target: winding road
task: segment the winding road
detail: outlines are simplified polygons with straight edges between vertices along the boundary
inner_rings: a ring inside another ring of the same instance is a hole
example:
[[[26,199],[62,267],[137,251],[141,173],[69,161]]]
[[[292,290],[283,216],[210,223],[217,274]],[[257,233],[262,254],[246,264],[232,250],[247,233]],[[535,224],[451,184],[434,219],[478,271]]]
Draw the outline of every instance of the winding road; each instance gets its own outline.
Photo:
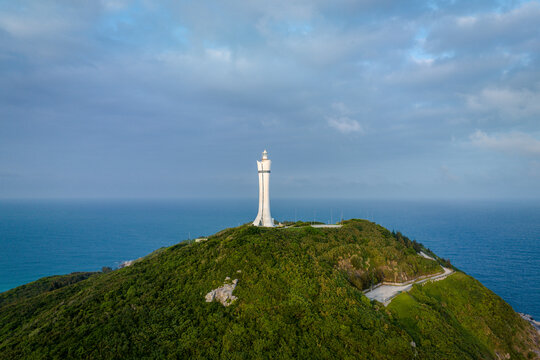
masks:
[[[390,303],[395,296],[404,291],[409,291],[414,284],[419,284],[427,281],[440,280],[445,278],[454,272],[454,270],[443,267],[441,268],[445,271],[443,273],[424,278],[418,279],[401,284],[393,283],[383,283],[372,290],[368,291],[364,293],[368,298],[372,300],[376,300],[382,303],[386,306]]]

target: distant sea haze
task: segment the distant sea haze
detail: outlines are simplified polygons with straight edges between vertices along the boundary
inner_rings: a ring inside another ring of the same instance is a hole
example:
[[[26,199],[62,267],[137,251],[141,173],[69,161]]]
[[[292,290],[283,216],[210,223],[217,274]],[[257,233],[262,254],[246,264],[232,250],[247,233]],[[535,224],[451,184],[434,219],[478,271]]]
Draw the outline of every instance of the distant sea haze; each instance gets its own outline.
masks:
[[[134,259],[145,255],[160,247],[172,245],[189,238],[212,234],[226,227],[233,227],[253,221],[257,211],[257,199],[225,200],[192,199],[167,201],[71,200],[0,200],[0,292],[45,276],[81,271],[98,271],[104,266],[117,267],[122,261]],[[538,320],[540,315],[540,202],[408,201],[316,200],[272,199],[272,215],[277,220],[294,220],[336,222],[342,218],[366,218],[419,241],[442,257],[450,259],[455,266],[473,276],[508,302],[517,311],[530,314]]]

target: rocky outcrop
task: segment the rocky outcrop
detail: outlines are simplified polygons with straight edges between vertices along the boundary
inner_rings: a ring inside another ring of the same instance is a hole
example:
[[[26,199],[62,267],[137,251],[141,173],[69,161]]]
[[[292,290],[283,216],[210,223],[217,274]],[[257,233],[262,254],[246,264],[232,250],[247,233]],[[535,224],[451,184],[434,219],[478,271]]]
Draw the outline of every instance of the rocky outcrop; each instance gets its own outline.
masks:
[[[134,260],[128,260],[121,262],[119,266],[119,268],[122,268],[127,267],[133,265],[133,263],[136,261]]]
[[[518,313],[522,318],[530,323],[537,331],[540,335],[540,322],[535,320],[531,315],[523,313]]]
[[[236,287],[239,279],[234,279],[231,283],[230,277],[226,277],[225,281],[223,286],[216,289],[212,290],[205,295],[206,302],[219,301],[223,306],[228,306],[238,298],[231,294]]]

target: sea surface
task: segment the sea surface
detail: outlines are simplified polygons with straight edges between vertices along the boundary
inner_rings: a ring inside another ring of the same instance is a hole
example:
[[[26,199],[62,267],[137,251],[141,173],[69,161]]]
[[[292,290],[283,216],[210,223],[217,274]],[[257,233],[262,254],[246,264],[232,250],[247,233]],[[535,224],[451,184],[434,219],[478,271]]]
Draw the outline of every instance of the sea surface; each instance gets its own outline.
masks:
[[[81,271],[98,271],[104,266],[116,267],[123,261],[141,257],[160,247],[173,245],[186,239],[212,234],[226,227],[232,227],[252,221],[257,211],[257,199],[227,200],[181,200],[34,200],[0,201],[0,292],[45,276]],[[380,224],[391,230],[401,231],[405,235],[422,243],[441,257],[449,258],[455,266],[473,276],[508,302],[517,311],[527,313],[540,320],[540,202],[452,201],[300,200],[272,199],[272,214],[276,220],[294,220],[336,222],[343,218],[364,218]]]

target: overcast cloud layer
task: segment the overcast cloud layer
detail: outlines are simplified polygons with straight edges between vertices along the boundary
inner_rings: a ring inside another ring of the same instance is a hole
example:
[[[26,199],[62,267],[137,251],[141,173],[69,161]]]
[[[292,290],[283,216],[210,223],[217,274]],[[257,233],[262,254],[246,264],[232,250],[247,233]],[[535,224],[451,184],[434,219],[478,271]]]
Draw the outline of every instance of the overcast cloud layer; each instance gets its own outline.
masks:
[[[273,162],[272,197],[425,198],[540,198],[540,1],[402,1],[376,0],[179,1],[17,1],[0,1],[0,197],[257,197],[256,161],[266,147]]]

